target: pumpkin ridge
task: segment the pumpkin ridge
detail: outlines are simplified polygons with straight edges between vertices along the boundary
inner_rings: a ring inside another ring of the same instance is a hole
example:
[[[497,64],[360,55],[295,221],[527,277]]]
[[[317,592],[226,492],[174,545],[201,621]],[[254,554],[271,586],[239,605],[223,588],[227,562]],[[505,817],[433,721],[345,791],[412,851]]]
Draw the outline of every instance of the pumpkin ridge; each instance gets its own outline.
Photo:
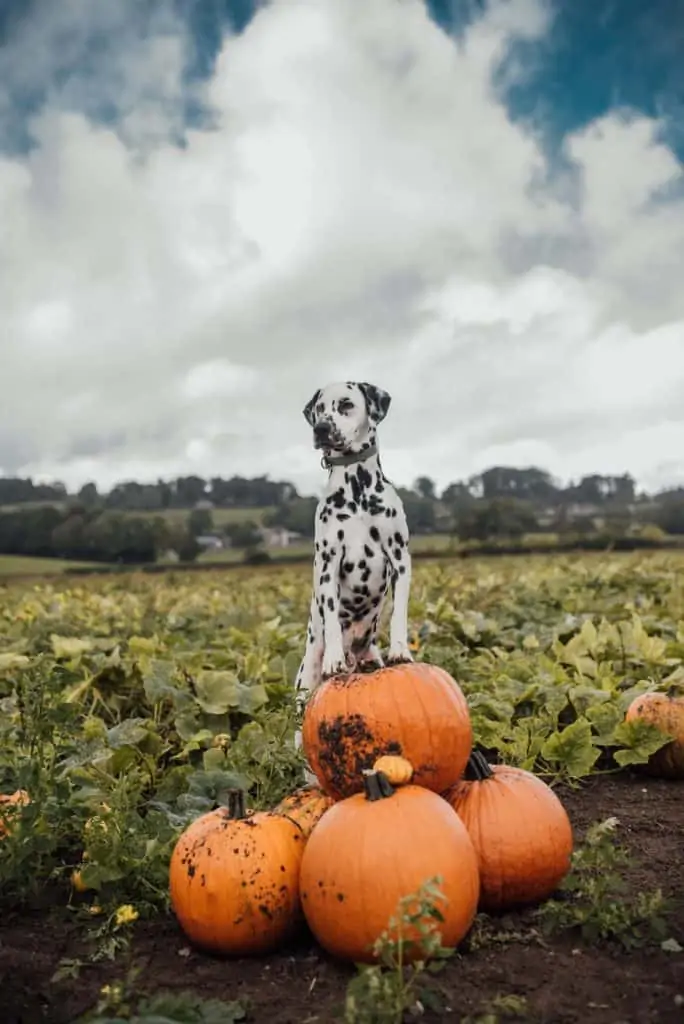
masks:
[[[433,734],[432,729],[433,721],[433,717],[427,710],[419,688],[415,695],[416,703],[419,707],[423,717],[423,728],[429,738],[429,749],[433,749]],[[428,679],[431,697],[435,691],[435,687],[432,679]],[[419,771],[423,772],[427,770],[430,766],[423,764],[418,766]]]
[[[355,892],[359,894],[363,937],[364,937],[364,946],[369,946],[369,925],[368,908],[366,898],[366,888],[363,882],[364,866],[366,862],[366,849],[370,821],[363,820],[359,828],[357,845],[358,853],[355,866],[354,877]]]
[[[505,781],[487,765],[490,773],[485,775],[482,767],[483,776],[475,784],[477,788],[476,793],[484,808],[484,812],[478,816],[478,837],[479,849],[486,851],[488,846],[484,835],[488,821],[498,822],[502,810],[506,813],[505,801],[506,791]],[[506,885],[503,843],[499,837],[492,851],[494,855],[496,876],[496,886],[499,900],[503,899]],[[491,877],[491,861],[487,873]],[[504,787],[500,786],[500,782],[504,782]]]

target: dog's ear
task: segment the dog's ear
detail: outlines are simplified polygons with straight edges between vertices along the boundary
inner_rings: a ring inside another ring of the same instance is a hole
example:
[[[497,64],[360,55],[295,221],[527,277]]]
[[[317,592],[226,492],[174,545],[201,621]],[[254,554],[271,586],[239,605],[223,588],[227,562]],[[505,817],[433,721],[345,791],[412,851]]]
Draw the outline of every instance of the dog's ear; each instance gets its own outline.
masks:
[[[368,415],[371,422],[376,425],[384,419],[388,411],[391,401],[391,397],[388,392],[381,389],[374,385],[362,382],[359,387],[365,399]]]
[[[310,426],[314,425],[313,411],[321,393],[320,389],[318,389],[303,409],[303,414]]]

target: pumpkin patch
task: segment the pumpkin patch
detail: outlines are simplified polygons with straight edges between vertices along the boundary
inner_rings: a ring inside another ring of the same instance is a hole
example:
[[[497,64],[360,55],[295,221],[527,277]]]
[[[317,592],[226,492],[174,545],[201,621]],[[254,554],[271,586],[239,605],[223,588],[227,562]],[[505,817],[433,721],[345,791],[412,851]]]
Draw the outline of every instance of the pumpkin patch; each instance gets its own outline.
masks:
[[[0,1000],[8,1020],[77,1019],[100,1002],[106,1019],[168,1017],[166,984],[173,988],[172,1008],[185,990],[225,1002],[226,1010],[188,1006],[168,1018],[340,1020],[353,1000],[380,1018],[378,1003],[400,975],[386,946],[364,961],[371,973],[353,967],[381,930],[413,942],[417,911],[444,944],[456,944],[433,984],[446,992],[451,1014],[413,996],[405,1020],[501,1018],[519,1008],[525,1019],[668,1020],[677,1014],[684,922],[680,903],[684,800],[672,765],[651,755],[673,752],[677,708],[682,693],[681,580],[669,559],[595,557],[572,560],[467,560],[440,568],[417,561],[410,611],[417,666],[394,666],[389,676],[445,672],[463,694],[472,731],[469,745],[459,709],[455,721],[468,756],[439,793],[420,779],[420,743],[449,717],[434,699],[424,717],[394,706],[390,686],[379,694],[368,755],[350,798],[325,791],[328,736],[313,736],[322,769],[314,785],[305,785],[304,757],[291,740],[306,711],[292,690],[309,596],[309,574],[289,570],[130,576],[6,587],[0,658],[0,822],[0,899],[4,912],[0,962]],[[402,950],[404,983],[419,971],[418,987],[441,958],[438,949],[424,970]],[[479,892],[471,925],[466,881],[475,855]],[[347,731],[352,769],[355,705],[338,710]],[[320,870],[312,896],[304,869]],[[649,707],[656,716],[647,729],[641,720]],[[454,820],[461,838],[448,849]],[[365,786],[382,788],[370,801]]]

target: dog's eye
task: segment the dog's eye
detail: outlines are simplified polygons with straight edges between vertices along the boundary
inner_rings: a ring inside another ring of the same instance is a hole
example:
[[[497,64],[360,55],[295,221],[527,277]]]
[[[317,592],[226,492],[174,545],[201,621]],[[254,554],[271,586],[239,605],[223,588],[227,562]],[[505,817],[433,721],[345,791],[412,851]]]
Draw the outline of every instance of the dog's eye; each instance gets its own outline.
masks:
[[[352,411],[354,407],[353,403],[348,399],[343,399],[339,402],[338,407],[339,411],[344,414],[348,413]]]

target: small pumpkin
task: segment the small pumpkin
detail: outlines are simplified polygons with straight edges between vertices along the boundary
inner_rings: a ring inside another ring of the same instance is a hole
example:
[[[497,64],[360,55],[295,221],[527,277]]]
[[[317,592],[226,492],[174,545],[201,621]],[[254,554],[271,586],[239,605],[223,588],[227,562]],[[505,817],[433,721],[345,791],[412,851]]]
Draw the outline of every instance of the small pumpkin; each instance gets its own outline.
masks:
[[[288,818],[300,827],[305,838],[308,838],[317,823],[328,808],[332,806],[334,802],[333,798],[325,794],[319,787],[307,786],[297,790],[283,799],[275,808],[275,812]]]
[[[376,760],[373,766],[374,772],[382,772],[387,778],[391,785],[396,786],[408,784],[411,780],[413,775],[413,767],[407,759],[397,755],[383,755]]]
[[[0,794],[0,838],[6,835],[10,832],[10,826],[11,820],[19,807],[25,805],[29,802],[29,797],[27,791],[20,789],[11,794]]]
[[[363,778],[364,791],[336,803],[324,814],[305,846],[300,875],[302,907],[310,929],[322,947],[338,959],[370,963],[374,961],[373,944],[390,925],[402,898],[413,896],[422,885],[435,876],[442,876],[440,887],[446,901],[438,907],[445,918],[440,924],[442,944],[454,947],[468,931],[476,913],[479,891],[477,857],[467,831],[445,799],[425,788],[409,784],[395,790],[382,772],[368,771]],[[404,958],[408,961],[422,955],[417,946],[407,946]],[[410,943],[418,939],[417,931],[409,929],[402,937]]]
[[[206,813],[189,825],[180,837],[172,853],[169,878],[172,907],[185,934],[198,946],[222,954],[245,955],[271,951],[289,935],[301,918],[299,899],[299,870],[305,841],[301,829],[286,817],[272,812],[245,812],[243,791],[230,791],[228,806]]]
[[[80,867],[73,870],[70,877],[72,886],[76,892],[83,893],[89,890],[90,886],[85,883],[83,879],[83,866]]]
[[[684,695],[678,695],[678,691],[673,690],[669,692],[647,692],[635,698],[628,707],[626,714],[626,721],[641,719],[655,726],[664,734],[673,737],[669,742],[651,755],[643,767],[645,771],[652,775],[670,779],[684,779]]]
[[[471,754],[464,778],[444,795],[464,822],[477,853],[481,884],[480,907],[485,910],[500,910],[518,905],[536,902],[548,898],[570,869],[573,846],[572,827],[563,805],[548,785],[527,770],[505,765],[489,765],[483,754],[476,750]]]
[[[363,789],[363,771],[370,770],[381,754],[402,755],[413,765],[413,783],[440,793],[455,783],[462,774],[472,747],[472,728],[466,699],[456,681],[441,667],[425,663],[408,663],[326,680],[313,692],[305,709],[302,730],[302,746],[310,767],[324,791],[337,799],[349,796]]]

